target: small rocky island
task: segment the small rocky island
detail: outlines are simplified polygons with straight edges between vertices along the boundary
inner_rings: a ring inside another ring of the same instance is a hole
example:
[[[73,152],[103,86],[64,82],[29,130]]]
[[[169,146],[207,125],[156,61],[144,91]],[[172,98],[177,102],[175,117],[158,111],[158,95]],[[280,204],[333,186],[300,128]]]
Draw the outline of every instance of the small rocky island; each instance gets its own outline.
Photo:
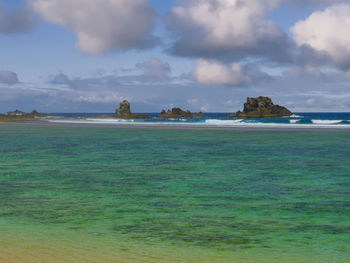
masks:
[[[16,111],[12,111],[5,113],[7,114],[0,114],[0,121],[7,122],[24,121],[33,120],[37,118],[41,118],[48,117],[48,114],[43,113],[39,113],[35,110],[34,110],[30,113],[25,113],[25,112],[18,110],[14,110]]]
[[[251,118],[267,118],[282,117],[294,115],[291,111],[284,107],[277,105],[273,104],[271,98],[267,97],[259,96],[261,97],[253,98],[247,98],[247,102],[244,104],[244,108],[243,112],[239,111],[233,114],[228,115],[227,117]]]
[[[202,112],[196,113],[192,113],[189,111],[183,111],[182,109],[178,108],[172,108],[172,110],[167,110],[169,111],[162,110],[162,112],[156,117],[165,119],[168,118],[188,118],[201,117],[205,117],[205,116]]]
[[[130,105],[129,101],[125,100],[124,101],[120,103],[120,107],[117,109],[116,110],[114,115],[104,115],[100,117],[103,118],[109,118],[126,119],[150,119],[151,117],[147,115],[135,114],[132,113],[130,109]]]

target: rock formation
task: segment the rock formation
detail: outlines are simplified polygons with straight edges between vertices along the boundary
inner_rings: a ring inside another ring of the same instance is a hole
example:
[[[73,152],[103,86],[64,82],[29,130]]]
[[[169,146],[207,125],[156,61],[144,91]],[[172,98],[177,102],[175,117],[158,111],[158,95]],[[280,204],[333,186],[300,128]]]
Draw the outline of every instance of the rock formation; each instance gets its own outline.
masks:
[[[120,103],[120,107],[115,111],[115,116],[127,116],[132,114],[130,110],[130,103],[126,100],[124,100],[124,101]]]
[[[205,116],[202,112],[196,113],[192,113],[189,111],[183,111],[182,109],[178,108],[174,107],[176,108],[172,108],[172,110],[167,110],[169,111],[162,110],[162,112],[156,117],[161,118],[188,118],[201,117],[205,117]]]
[[[133,114],[130,109],[130,103],[126,100],[124,100],[124,101],[120,103],[120,106],[117,110],[116,108],[115,114],[111,117],[122,119],[148,119],[152,117],[145,115]]]
[[[261,97],[253,98],[247,98],[247,102],[244,104],[244,108],[243,112],[239,111],[237,113],[228,115],[228,117],[251,118],[269,118],[278,117],[291,116],[293,113],[286,108],[278,105],[274,105],[272,101],[269,97],[265,97],[259,96]]]
[[[31,113],[27,114],[27,115],[35,117],[40,117],[38,118],[43,117],[48,117],[49,115],[44,113],[40,113],[35,110],[34,109]]]
[[[39,113],[35,110],[34,109],[31,113],[27,113],[17,110],[13,111],[12,111],[5,113],[7,114],[0,114],[0,121],[12,122],[19,121],[28,121],[33,120],[37,118],[44,117],[48,117],[48,114],[40,113]]]

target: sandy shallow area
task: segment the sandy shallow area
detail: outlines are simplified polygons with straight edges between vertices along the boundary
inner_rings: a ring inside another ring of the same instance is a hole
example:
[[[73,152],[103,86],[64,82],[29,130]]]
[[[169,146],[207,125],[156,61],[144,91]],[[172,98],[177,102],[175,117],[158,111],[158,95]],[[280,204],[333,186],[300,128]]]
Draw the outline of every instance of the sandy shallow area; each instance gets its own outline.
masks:
[[[140,263],[167,262],[171,263],[180,262],[189,262],[193,263],[206,262],[232,262],[233,257],[219,253],[206,253],[195,248],[182,248],[154,245],[156,244],[135,241],[131,240],[118,240],[107,237],[76,231],[69,231],[37,226],[12,226],[1,224],[0,231],[0,263],[99,263],[103,262],[120,263]]]
[[[81,234],[68,237],[64,234],[50,232],[38,234],[19,234],[19,232],[13,233],[1,231],[0,244],[0,263],[7,263],[99,263],[103,262],[118,263],[180,263],[178,262],[196,263],[292,263],[349,263],[345,258],[344,261],[332,261],[332,257],[325,258],[320,255],[316,255],[309,251],[304,254],[293,253],[293,251],[276,251],[272,254],[267,251],[256,251],[256,253],[241,251],[236,254],[225,252],[206,251],[195,248],[160,247],[149,244],[134,242],[136,243],[121,243],[101,238],[93,238],[87,235]]]
[[[0,263],[59,263],[63,262],[68,263],[99,263],[103,262],[120,263],[136,263],[167,262],[171,263],[180,262],[190,262],[194,263],[205,262],[232,262],[232,259],[227,259],[218,255],[202,256],[193,251],[171,251],[167,248],[158,248],[148,245],[141,247],[137,245],[130,245],[111,244],[106,241],[89,239],[91,240],[49,240],[45,238],[41,240],[25,238],[26,239],[5,238],[1,237],[0,241],[1,245],[0,250]],[[236,261],[239,262],[254,262],[252,261]]]

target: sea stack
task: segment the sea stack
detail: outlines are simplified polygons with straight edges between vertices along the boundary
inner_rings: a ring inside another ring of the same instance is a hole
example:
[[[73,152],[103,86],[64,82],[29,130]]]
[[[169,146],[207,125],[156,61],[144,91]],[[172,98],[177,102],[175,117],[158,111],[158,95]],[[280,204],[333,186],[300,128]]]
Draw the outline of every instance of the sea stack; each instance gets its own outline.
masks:
[[[291,111],[284,107],[277,105],[273,104],[271,98],[267,97],[259,96],[261,97],[253,98],[247,98],[247,102],[244,105],[244,107],[243,112],[239,111],[233,114],[228,115],[227,117],[251,118],[267,118],[282,117],[294,115]]]
[[[163,109],[162,112],[156,117],[161,118],[188,118],[201,117],[205,117],[205,116],[202,112],[196,113],[192,113],[189,111],[184,111],[180,108],[175,108],[177,107],[171,109],[173,110],[164,111]]]
[[[130,103],[126,100],[124,100],[124,101],[120,103],[120,106],[117,110],[116,108],[115,115],[116,117],[120,117],[132,115],[131,111],[130,110]]]
[[[125,100],[124,101],[120,103],[120,107],[117,109],[116,110],[114,115],[113,116],[114,118],[125,119],[149,119],[152,117],[145,115],[133,114],[130,109],[130,105],[129,101]]]

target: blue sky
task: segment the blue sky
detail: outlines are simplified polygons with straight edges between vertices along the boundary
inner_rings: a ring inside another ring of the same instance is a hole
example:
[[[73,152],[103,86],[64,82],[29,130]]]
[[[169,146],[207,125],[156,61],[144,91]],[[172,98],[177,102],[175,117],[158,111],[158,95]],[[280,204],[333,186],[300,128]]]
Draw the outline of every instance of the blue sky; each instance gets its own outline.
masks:
[[[158,112],[162,109],[177,106],[196,111],[219,112],[228,112],[240,110],[247,96],[271,96],[274,102],[287,106],[295,111],[350,111],[350,37],[344,37],[350,30],[350,23],[346,21],[350,14],[350,1],[324,0],[260,0],[241,1],[235,0],[132,0],[92,0],[83,6],[84,0],[2,0],[0,7],[0,113],[17,108],[29,111],[35,108],[44,112],[112,112],[124,98],[130,100],[134,111],[143,112]]]

